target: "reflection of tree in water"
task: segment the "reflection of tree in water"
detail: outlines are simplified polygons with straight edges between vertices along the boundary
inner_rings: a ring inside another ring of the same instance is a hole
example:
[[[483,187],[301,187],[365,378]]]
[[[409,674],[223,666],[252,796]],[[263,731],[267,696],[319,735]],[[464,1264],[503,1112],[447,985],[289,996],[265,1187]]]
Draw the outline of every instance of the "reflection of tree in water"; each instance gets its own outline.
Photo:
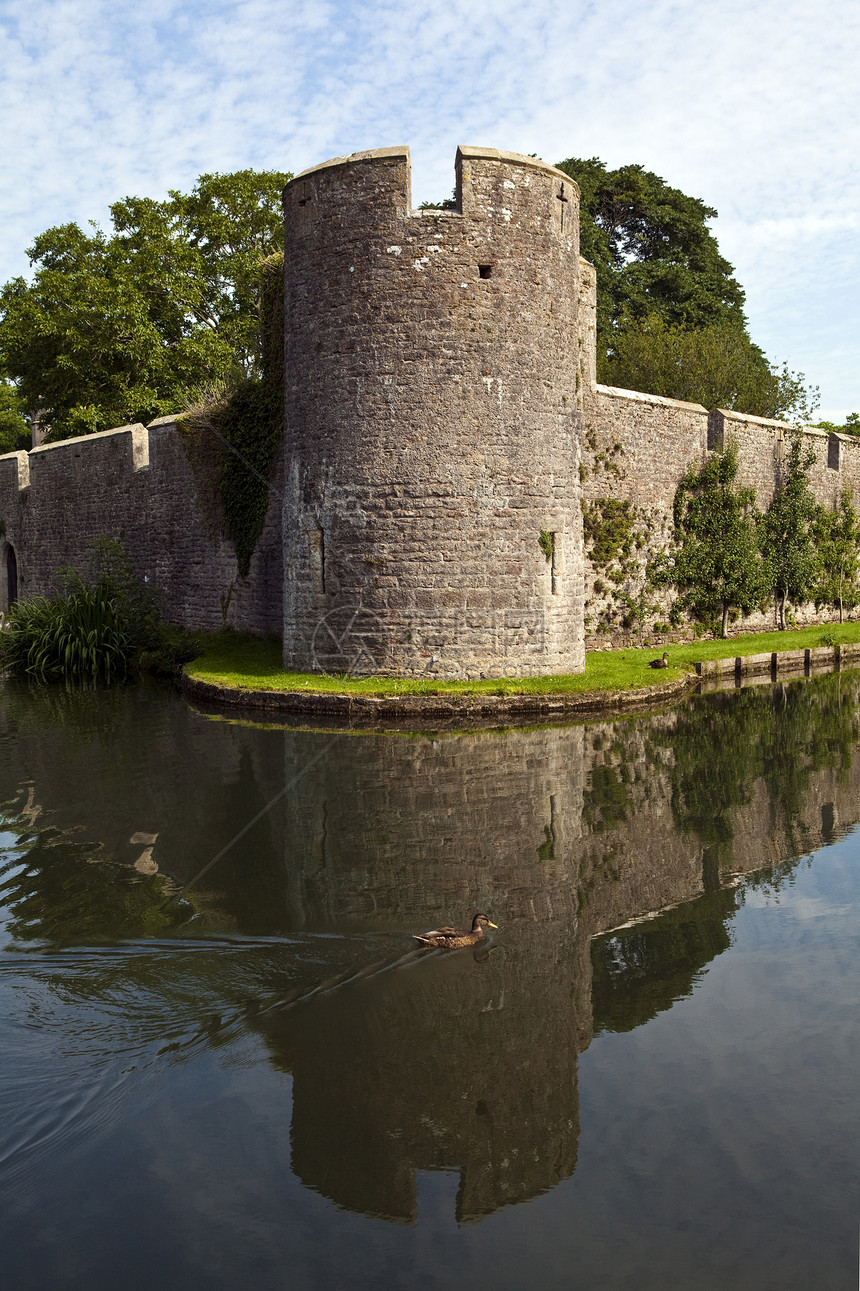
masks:
[[[780,814],[792,851],[801,850],[801,840],[795,835],[813,774],[833,766],[845,775],[851,766],[854,745],[860,735],[856,708],[857,680],[834,674],[809,683],[798,682],[702,696],[680,708],[670,728],[654,727],[650,737],[655,749],[671,749],[669,767],[672,813],[679,828],[686,834],[695,833],[706,847],[715,848],[718,858],[728,858],[735,831],[734,811],[751,802],[755,783],[761,779],[767,790],[772,809]]]
[[[207,913],[191,930],[202,940],[190,951],[190,936],[149,949],[143,941],[80,967],[78,996],[110,1019],[105,1033],[141,1034],[180,1057],[194,1045],[227,1045],[240,1029],[261,1036],[272,1063],[293,1078],[292,1165],[302,1181],[341,1206],[406,1222],[416,1215],[416,1170],[458,1170],[457,1218],[464,1223],[552,1187],[574,1170],[578,1137],[577,1057],[596,1032],[639,1026],[692,990],[711,960],[728,947],[737,893],[719,889],[727,868],[750,869],[774,855],[797,854],[783,836],[827,792],[821,829],[831,836],[852,795],[833,793],[829,767],[848,775],[857,730],[854,681],[827,678],[810,684],[702,697],[670,714],[577,728],[402,740],[376,734],[338,742],[290,797],[212,868],[190,895]],[[187,881],[302,768],[323,738],[196,724],[176,705],[147,720],[145,693],[132,692],[125,713],[110,696],[99,719],[72,695],[29,715],[23,697],[6,720],[29,730],[27,773],[57,799],[38,821],[8,818],[23,840],[2,875],[13,935],[71,945],[173,932],[160,875],[135,873],[122,848],[138,825],[171,833],[160,857]],[[495,951],[429,959],[341,985],[341,978],[397,960],[411,944],[407,932],[485,907],[503,925]],[[66,724],[77,743],[107,740],[113,762],[65,760],[41,730]],[[100,822],[102,849],[49,825],[64,818]],[[75,955],[66,953],[56,991],[74,988]],[[10,740],[4,770],[10,792],[18,769]],[[618,924],[671,904],[661,916],[619,929]],[[230,941],[205,936],[214,925],[235,932]]]
[[[835,832],[834,803],[822,805],[820,831],[805,819],[815,783],[825,771],[836,770],[840,783],[846,783],[860,729],[857,713],[857,676],[831,675],[817,680],[704,695],[679,708],[669,721],[644,724],[652,773],[667,776],[673,820],[684,835],[695,835],[702,844],[702,897],[653,918],[596,938],[592,944],[594,1030],[629,1030],[670,1007],[675,1000],[691,993],[707,964],[730,945],[730,926],[738,898],[736,890],[723,888],[725,873],[740,867],[735,844],[740,810],[760,801],[754,839],[744,839],[747,855],[767,859],[780,831],[782,860],[745,880],[744,885],[773,890],[790,881],[804,849],[820,841],[831,842]],[[599,803],[610,781],[596,774],[591,775],[592,793]],[[609,795],[616,817],[624,818],[616,797]]]
[[[628,817],[628,792],[627,787],[630,782],[629,772],[626,765],[617,766],[606,763],[593,767],[588,778],[588,782],[583,794],[583,820],[593,834],[616,830]]]
[[[68,833],[49,827],[34,831],[24,819],[3,813],[0,817],[0,830],[18,835],[17,844],[0,863],[0,904],[8,910],[7,932],[21,941],[45,940],[57,945],[110,943],[119,939],[155,936],[187,918],[187,911],[168,904],[172,884],[159,873],[139,873],[131,866],[101,857],[98,846],[74,840]]]
[[[604,1031],[627,1031],[645,1023],[680,999],[691,994],[705,967],[732,944],[728,926],[736,911],[736,892],[732,889],[721,889],[686,903],[657,917],[594,939],[591,950],[592,968],[592,1004],[595,1036]]]

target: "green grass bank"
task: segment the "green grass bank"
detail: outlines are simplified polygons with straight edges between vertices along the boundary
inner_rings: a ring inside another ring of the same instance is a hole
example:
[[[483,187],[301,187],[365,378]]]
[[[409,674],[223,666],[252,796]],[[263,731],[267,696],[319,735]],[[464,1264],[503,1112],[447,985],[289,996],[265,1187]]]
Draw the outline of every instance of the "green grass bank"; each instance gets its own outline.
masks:
[[[613,694],[677,680],[694,670],[697,662],[777,651],[787,651],[860,642],[860,622],[822,625],[795,631],[750,634],[725,640],[718,639],[666,646],[669,667],[660,671],[649,667],[649,661],[663,653],[659,647],[588,653],[583,674],[456,681],[378,677],[357,678],[285,671],[281,666],[281,647],[279,641],[226,631],[204,636],[202,654],[184,668],[189,679],[234,690],[282,692],[286,693],[390,696],[421,695],[557,695],[602,692]]]

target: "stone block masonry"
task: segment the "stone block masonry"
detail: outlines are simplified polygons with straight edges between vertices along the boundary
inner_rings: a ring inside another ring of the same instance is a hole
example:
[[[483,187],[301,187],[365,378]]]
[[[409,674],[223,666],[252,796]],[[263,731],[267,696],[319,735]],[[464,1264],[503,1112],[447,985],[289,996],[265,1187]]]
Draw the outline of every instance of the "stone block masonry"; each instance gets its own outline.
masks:
[[[622,625],[624,595],[635,601],[642,588],[646,560],[666,548],[671,540],[674,494],[689,465],[700,469],[710,453],[733,441],[738,445],[739,485],[755,489],[758,507],[765,511],[782,481],[789,424],[719,409],[708,412],[704,407],[651,395],[601,386],[592,380],[585,389],[583,452],[583,503],[586,508],[605,505],[606,500],[628,504],[633,540],[630,552],[607,563],[598,560],[587,542],[584,554],[586,640],[603,646],[627,644],[631,638]],[[807,427],[803,431],[805,443],[812,447],[816,460],[808,475],[818,503],[833,510],[847,487],[860,499],[860,439]],[[777,625],[773,609],[738,621],[738,631],[770,630]],[[833,615],[826,607],[819,613],[812,604],[793,608],[799,625],[828,621]],[[652,590],[647,599],[658,601],[661,594]]]
[[[280,478],[276,471],[270,487],[273,500],[247,579],[239,579],[232,543],[222,535],[197,493],[197,485],[174,418],[161,418],[147,426],[128,426],[0,457],[0,520],[3,526],[0,557],[0,608],[9,609],[9,551],[13,551],[19,597],[52,596],[58,589],[57,570],[72,567],[87,572],[92,541],[104,536],[121,541],[138,575],[158,591],[166,619],[180,626],[214,630],[228,624],[263,634],[280,632],[282,593],[280,526]]]
[[[286,393],[284,549],[285,582],[284,661],[304,670],[328,658],[331,670],[456,677],[577,672],[583,668],[581,518],[578,477],[580,430],[578,189],[565,174],[536,160],[494,150],[460,147],[457,156],[457,210],[411,210],[409,150],[384,149],[334,160],[297,177],[285,190],[285,323]]]
[[[246,579],[239,579],[235,552],[212,506],[216,482],[192,467],[171,417],[0,457],[0,610],[12,595],[54,594],[60,567],[86,568],[91,542],[103,535],[121,540],[141,577],[159,590],[167,619],[185,627],[283,634],[285,665],[303,670],[450,677],[556,674],[582,671],[585,646],[620,645],[631,638],[631,612],[660,598],[643,587],[647,559],[670,544],[674,494],[685,471],[733,439],[739,448],[740,477],[765,509],[783,477],[787,424],[599,385],[596,380],[596,275],[579,254],[579,191],[567,175],[536,159],[488,148],[460,147],[456,159],[456,210],[412,210],[409,149],[397,146],[335,159],[301,174],[285,188],[285,436],[271,481],[268,514]],[[818,501],[833,508],[847,486],[860,498],[860,439],[806,430],[817,459],[810,478]],[[742,621],[745,630],[775,626],[767,613]],[[593,535],[601,518],[610,540],[597,552]],[[799,622],[816,621],[813,606],[796,610]]]

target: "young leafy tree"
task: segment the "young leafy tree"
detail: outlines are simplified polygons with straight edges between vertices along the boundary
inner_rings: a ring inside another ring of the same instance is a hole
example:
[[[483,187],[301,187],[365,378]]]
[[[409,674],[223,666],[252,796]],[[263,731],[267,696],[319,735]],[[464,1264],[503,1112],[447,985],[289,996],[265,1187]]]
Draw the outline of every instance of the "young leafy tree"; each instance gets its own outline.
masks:
[[[770,574],[771,589],[778,607],[780,631],[786,628],[785,614],[787,600],[797,605],[811,598],[820,566],[812,529],[819,510],[810,486],[808,472],[817,459],[811,447],[804,447],[802,431],[797,427],[790,432],[788,453],[785,460],[782,483],[762,519],[763,552]]]
[[[703,623],[721,621],[721,635],[726,638],[730,611],[736,608],[748,614],[766,599],[771,584],[759,552],[754,489],[737,486],[738,456],[736,443],[730,442],[724,451],[715,453],[700,470],[690,467],[677,489],[674,506],[675,539],[677,547],[663,577],[677,587],[679,595],[673,608],[674,617],[685,608]]]
[[[259,266],[283,244],[279,194],[290,176],[286,173],[241,171],[231,175],[201,175],[190,195],[171,191],[167,202],[131,197],[111,207],[113,234],[94,228],[89,235],[73,224],[50,229],[37,238],[28,255],[35,270],[31,283],[17,277],[0,289],[0,372],[15,383],[24,408],[44,416],[54,440],[182,409],[199,389],[257,374],[259,366]]]
[[[812,524],[812,535],[820,563],[819,578],[814,590],[816,605],[838,606],[840,624],[844,619],[844,607],[853,608],[860,602],[860,586],[857,581],[860,570],[860,553],[857,548],[860,541],[860,519],[854,506],[852,491],[846,488],[841,494],[836,509],[831,512],[819,507]]]

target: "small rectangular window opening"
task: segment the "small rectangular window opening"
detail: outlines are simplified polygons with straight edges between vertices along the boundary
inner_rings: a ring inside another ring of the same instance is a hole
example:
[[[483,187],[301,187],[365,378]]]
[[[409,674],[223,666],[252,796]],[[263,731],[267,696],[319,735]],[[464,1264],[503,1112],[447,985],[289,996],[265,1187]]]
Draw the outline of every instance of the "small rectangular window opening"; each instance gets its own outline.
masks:
[[[314,585],[314,591],[318,593],[326,593],[326,569],[325,536],[322,529],[318,528],[310,531],[309,535],[311,571]]]
[[[840,442],[838,438],[835,434],[831,434],[828,439],[828,456],[827,465],[829,469],[840,470]]]
[[[559,595],[562,589],[561,584],[563,572],[563,559],[561,533],[555,532],[552,537],[551,580],[552,595]]]
[[[491,278],[493,266],[489,264],[483,264],[478,266],[480,278],[486,279]]]

